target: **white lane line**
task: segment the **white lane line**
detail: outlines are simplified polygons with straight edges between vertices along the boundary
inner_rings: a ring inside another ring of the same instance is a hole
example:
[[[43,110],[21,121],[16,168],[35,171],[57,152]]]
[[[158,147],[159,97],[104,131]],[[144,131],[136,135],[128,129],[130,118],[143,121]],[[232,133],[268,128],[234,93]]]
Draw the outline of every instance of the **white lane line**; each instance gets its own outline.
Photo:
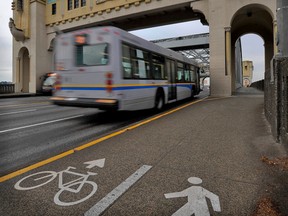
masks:
[[[52,103],[48,102],[31,102],[33,103],[19,104],[15,104],[5,105],[1,105],[0,108],[14,107],[25,106],[39,104],[39,105],[42,104],[47,104],[47,105]]]
[[[0,130],[0,134],[3,133],[9,132],[17,130],[29,128],[38,126],[42,125],[49,124],[62,121],[68,120],[84,116],[85,115],[76,115],[78,116],[74,116],[60,119],[44,122],[30,125],[14,128],[1,131]]]
[[[37,109],[32,109],[30,110],[16,111],[13,112],[1,113],[0,116],[5,115],[18,114],[22,113],[29,112],[37,111]]]
[[[100,215],[109,207],[123,194],[133,185],[142,177],[153,167],[148,165],[144,165],[140,168],[114,189],[101,200],[88,210],[84,215],[87,216],[98,216]]]

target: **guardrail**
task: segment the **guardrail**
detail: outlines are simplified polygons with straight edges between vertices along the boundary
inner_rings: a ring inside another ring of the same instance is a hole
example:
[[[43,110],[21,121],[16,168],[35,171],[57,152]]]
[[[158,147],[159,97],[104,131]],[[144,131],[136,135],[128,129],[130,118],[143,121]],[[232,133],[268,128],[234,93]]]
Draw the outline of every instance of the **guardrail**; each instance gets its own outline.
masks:
[[[0,84],[0,94],[13,93],[15,92],[15,85],[13,84]]]
[[[253,87],[259,90],[264,91],[264,87],[265,89],[264,84],[264,79],[262,80],[260,80],[256,82],[254,82],[249,86],[252,87]]]
[[[201,38],[205,38],[209,37],[209,33],[203,33],[201,34],[192,35],[177,37],[170,38],[155,40],[154,40],[149,41],[155,43],[168,42],[182,40],[192,39]]]

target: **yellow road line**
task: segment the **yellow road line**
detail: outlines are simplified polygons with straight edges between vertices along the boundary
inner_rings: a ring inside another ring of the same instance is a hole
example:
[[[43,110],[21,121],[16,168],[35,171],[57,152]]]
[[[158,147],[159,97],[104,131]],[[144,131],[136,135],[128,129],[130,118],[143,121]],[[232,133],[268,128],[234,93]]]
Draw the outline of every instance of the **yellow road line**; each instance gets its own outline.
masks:
[[[164,113],[151,118],[140,122],[136,124],[120,130],[103,137],[83,145],[67,151],[58,155],[54,156],[50,158],[37,163],[24,168],[14,172],[1,177],[0,178],[0,182],[3,182],[22,174],[32,170],[48,164],[55,161],[72,154],[77,151],[80,151],[87,148],[114,137],[126,132],[127,131],[132,130],[146,124],[163,117],[168,115],[185,108],[192,105],[203,101],[207,99],[207,97],[204,98],[190,103],[189,103],[175,109],[168,111]]]
[[[3,182],[15,177],[22,174],[37,168],[45,165],[62,158],[74,153],[74,150],[70,150],[65,152],[50,158],[32,165],[29,166],[14,172],[6,175],[2,177],[0,177],[0,182]]]

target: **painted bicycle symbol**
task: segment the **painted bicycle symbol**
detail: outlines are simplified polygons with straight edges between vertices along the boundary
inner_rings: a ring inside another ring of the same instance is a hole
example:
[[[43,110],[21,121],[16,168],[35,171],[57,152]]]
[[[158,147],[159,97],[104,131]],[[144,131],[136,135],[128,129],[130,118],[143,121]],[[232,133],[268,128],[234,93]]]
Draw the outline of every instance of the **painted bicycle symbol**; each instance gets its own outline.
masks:
[[[96,192],[98,187],[96,183],[88,180],[89,176],[96,175],[98,173],[91,172],[87,172],[87,174],[82,174],[71,170],[75,170],[77,168],[69,166],[66,169],[59,172],[51,171],[43,171],[36,173],[30,175],[23,178],[16,183],[14,187],[18,190],[31,190],[45,185],[54,180],[59,175],[58,187],[60,190],[55,194],[54,199],[55,204],[62,206],[69,206],[73,205],[78,204],[90,198]],[[85,184],[86,187],[90,186],[89,192],[84,194],[85,196],[75,201],[64,201],[63,198],[65,195],[61,198],[61,195],[65,193],[71,193],[76,194],[80,193]],[[102,168],[104,167],[105,159],[96,160],[94,161],[86,162],[83,164],[90,164],[86,168],[90,169],[96,166]],[[67,178],[69,175],[69,181],[64,182],[64,176]]]

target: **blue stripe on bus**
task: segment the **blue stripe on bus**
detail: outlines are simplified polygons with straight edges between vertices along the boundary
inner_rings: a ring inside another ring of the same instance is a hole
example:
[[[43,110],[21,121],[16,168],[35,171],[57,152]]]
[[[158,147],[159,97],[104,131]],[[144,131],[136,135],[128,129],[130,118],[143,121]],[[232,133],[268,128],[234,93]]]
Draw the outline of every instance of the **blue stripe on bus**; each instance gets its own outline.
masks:
[[[112,90],[127,90],[140,89],[144,89],[157,88],[160,86],[121,86],[117,87],[112,87]],[[97,91],[102,90],[106,90],[106,87],[61,87],[61,90],[92,90]],[[177,87],[183,87],[187,88],[192,89],[192,85],[190,84],[176,84]],[[160,87],[169,87],[169,85],[164,85]]]
[[[140,89],[145,89],[152,88],[156,88],[159,86],[124,86],[122,87],[113,87],[113,90],[125,90]],[[164,87],[169,87],[167,86],[161,86]]]
[[[62,87],[59,89],[64,90],[106,90],[106,88],[104,87]]]
[[[102,90],[106,90],[106,87],[61,87],[61,90],[96,90],[94,91]],[[127,90],[140,89],[157,88],[157,86],[125,86],[121,87],[112,87],[112,90]],[[167,85],[166,87],[168,87]]]

